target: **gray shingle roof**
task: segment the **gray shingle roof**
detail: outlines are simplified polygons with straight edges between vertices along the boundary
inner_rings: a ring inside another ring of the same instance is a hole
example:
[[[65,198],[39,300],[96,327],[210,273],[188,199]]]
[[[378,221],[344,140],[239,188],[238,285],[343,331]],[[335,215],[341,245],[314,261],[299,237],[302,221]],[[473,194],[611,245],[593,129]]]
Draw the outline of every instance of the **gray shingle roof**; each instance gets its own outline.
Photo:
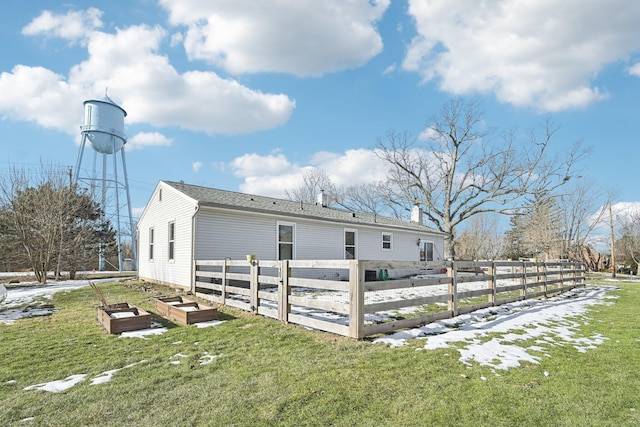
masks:
[[[339,222],[346,224],[359,225],[366,225],[396,228],[421,232],[441,234],[440,232],[432,228],[414,223],[364,212],[355,212],[329,207],[323,207],[317,204],[311,204],[223,190],[187,184],[180,182],[161,181],[195,200],[202,206],[214,207],[283,215],[293,217]]]

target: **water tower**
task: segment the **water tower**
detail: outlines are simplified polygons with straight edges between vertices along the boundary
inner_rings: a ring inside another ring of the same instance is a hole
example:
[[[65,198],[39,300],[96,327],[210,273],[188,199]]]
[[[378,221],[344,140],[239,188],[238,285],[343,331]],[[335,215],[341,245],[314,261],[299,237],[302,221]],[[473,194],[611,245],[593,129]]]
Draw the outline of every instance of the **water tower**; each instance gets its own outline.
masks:
[[[127,114],[125,110],[118,105],[106,95],[101,99],[84,101],[84,124],[81,128],[82,139],[75,170],[75,182],[82,187],[88,188],[92,196],[99,201],[104,212],[105,219],[109,220],[116,231],[116,238],[118,249],[118,267],[119,271],[137,269],[137,254],[134,227],[132,216],[124,147],[127,141],[124,132],[124,118]],[[88,140],[93,150],[93,158],[89,165],[83,165],[83,155]],[[131,261],[123,259],[123,243],[130,242],[132,253]],[[102,272],[105,268],[104,244],[100,244],[99,268]],[[118,152],[122,160],[120,168],[118,162]]]

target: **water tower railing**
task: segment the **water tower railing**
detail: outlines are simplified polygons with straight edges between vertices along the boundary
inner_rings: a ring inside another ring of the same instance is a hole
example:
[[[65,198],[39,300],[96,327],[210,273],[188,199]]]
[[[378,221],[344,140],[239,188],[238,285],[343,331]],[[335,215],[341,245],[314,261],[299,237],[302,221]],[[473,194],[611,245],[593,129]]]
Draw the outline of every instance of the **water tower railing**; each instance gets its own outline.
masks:
[[[81,132],[99,132],[103,133],[112,134],[126,141],[126,135],[118,129],[101,126],[94,124],[86,125],[81,126]]]

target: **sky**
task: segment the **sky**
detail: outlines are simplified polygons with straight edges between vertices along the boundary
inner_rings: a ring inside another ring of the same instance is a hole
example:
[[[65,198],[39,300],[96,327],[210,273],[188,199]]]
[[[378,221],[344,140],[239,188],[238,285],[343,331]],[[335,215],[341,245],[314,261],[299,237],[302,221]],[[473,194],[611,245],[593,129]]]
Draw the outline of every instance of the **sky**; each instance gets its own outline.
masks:
[[[90,1],[7,0],[2,3],[0,62],[0,173],[15,168],[37,169],[42,162],[73,168],[79,155],[84,100],[100,99],[106,94],[127,112],[125,123],[127,172],[134,216],[140,213],[160,179],[277,197],[301,184],[304,172],[319,167],[339,186],[382,180],[388,168],[375,155],[376,142],[392,130],[420,135],[445,102],[457,97],[480,101],[488,128],[528,130],[549,118],[560,127],[553,139],[552,152],[561,156],[578,140],[593,151],[582,164],[581,176],[599,188],[615,192],[618,203],[640,207],[635,150],[640,138],[640,25],[640,2],[633,0],[582,1],[476,0],[264,0],[170,0]]]

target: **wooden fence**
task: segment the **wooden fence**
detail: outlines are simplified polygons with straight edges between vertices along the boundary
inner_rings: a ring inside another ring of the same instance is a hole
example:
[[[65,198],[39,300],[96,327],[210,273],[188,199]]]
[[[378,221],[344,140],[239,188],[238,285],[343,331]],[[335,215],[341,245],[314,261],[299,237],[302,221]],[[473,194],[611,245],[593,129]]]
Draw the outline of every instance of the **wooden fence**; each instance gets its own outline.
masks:
[[[192,291],[198,297],[283,321],[358,339],[374,335],[417,326],[481,309],[525,299],[551,296],[585,284],[585,269],[583,263],[569,262],[493,261],[452,261],[436,263],[351,260],[291,260],[279,261],[257,260],[197,260],[194,264]]]

